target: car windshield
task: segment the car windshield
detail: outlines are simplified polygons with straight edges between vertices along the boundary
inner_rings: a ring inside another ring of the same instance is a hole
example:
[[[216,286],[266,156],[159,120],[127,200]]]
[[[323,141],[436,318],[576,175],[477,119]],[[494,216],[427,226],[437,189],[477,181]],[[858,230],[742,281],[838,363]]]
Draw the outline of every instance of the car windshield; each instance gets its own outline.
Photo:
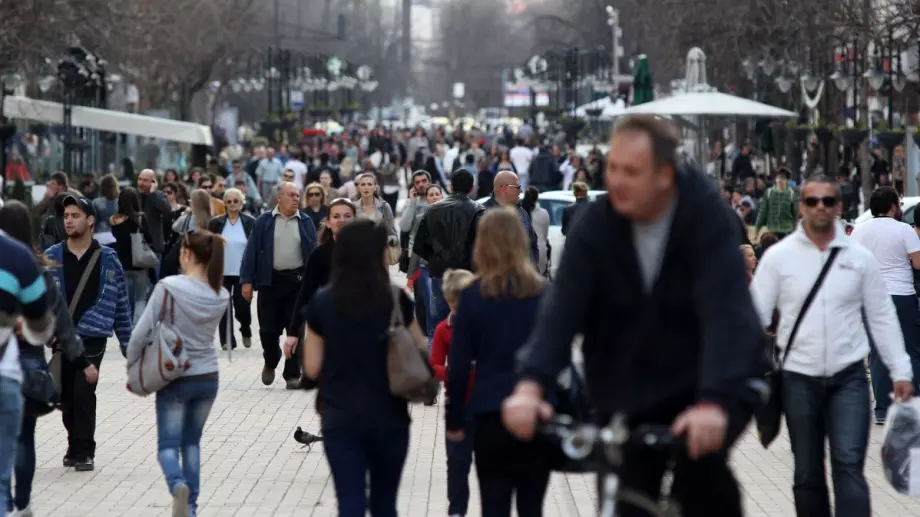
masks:
[[[539,199],[538,203],[540,207],[544,208],[549,214],[551,226],[561,226],[562,222],[562,215],[564,208],[570,205],[574,200],[540,199]]]

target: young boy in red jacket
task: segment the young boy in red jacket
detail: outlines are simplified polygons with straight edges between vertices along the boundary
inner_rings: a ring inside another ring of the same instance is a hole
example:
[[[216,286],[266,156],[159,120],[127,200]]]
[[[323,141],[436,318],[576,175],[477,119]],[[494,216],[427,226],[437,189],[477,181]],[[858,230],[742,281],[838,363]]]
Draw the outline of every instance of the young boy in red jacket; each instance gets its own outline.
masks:
[[[452,334],[452,322],[460,292],[474,282],[475,277],[469,270],[447,270],[443,276],[442,288],[445,299],[451,311],[448,317],[437,325],[434,333],[429,360],[437,378],[447,385],[447,361]],[[449,504],[448,516],[466,516],[469,497],[469,486],[468,482],[472,461],[473,450],[471,429],[467,429],[463,440],[455,441],[445,439],[448,472],[447,473],[448,500]],[[474,372],[471,372],[467,398],[472,391]]]

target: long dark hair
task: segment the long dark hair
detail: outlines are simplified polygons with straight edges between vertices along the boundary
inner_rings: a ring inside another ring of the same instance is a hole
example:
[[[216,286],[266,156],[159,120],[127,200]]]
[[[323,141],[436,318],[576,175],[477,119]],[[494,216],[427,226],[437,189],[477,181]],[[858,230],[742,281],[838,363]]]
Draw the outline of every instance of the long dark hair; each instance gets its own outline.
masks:
[[[529,214],[531,214],[537,204],[539,196],[539,189],[533,186],[529,186],[525,191],[521,205],[524,210]]]
[[[349,320],[356,321],[378,314],[388,313],[392,308],[391,284],[388,271],[384,263],[384,254],[387,248],[388,233],[386,228],[368,219],[355,219],[344,226],[338,233],[333,253],[331,277],[328,288],[335,308]]]
[[[117,213],[125,216],[130,220],[138,224],[141,224],[141,218],[139,194],[133,187],[126,187],[118,194]]]
[[[4,232],[12,238],[24,244],[34,251],[40,265],[47,267],[51,266],[50,260],[44,255],[36,250],[33,245],[32,235],[32,223],[30,213],[28,207],[21,202],[12,199],[0,208],[0,231]]]

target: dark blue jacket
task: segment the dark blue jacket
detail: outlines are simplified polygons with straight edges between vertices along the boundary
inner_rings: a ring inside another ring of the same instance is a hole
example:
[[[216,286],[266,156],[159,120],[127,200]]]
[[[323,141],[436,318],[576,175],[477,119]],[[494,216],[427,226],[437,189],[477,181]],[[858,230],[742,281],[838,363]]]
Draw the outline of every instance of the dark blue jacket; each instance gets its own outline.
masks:
[[[252,284],[254,289],[271,286],[273,263],[273,254],[275,219],[273,212],[267,212],[260,215],[253,228],[245,249],[240,270],[240,284]],[[303,211],[298,211],[301,242],[304,264],[317,243],[317,235],[315,227],[311,219]]]
[[[500,412],[502,403],[511,393],[518,380],[516,372],[516,354],[525,343],[536,324],[539,303],[549,290],[549,283],[540,296],[522,299],[483,298],[480,293],[481,280],[476,282],[461,292],[453,322],[453,334],[449,350],[446,417],[446,429],[451,430],[464,429],[468,413],[479,414]],[[473,360],[475,363],[475,376],[472,393],[467,402],[468,383]]]

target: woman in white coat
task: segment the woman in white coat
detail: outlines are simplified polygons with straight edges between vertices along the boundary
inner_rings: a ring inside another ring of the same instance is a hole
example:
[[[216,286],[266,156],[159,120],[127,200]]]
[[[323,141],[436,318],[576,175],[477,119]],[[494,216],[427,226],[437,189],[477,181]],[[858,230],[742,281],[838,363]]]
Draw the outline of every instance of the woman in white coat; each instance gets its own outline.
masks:
[[[526,189],[521,205],[531,218],[531,222],[535,233],[537,237],[537,243],[539,254],[538,272],[544,276],[548,276],[549,272],[549,249],[548,232],[550,224],[550,217],[548,211],[538,205],[539,191],[536,187],[531,186]]]

